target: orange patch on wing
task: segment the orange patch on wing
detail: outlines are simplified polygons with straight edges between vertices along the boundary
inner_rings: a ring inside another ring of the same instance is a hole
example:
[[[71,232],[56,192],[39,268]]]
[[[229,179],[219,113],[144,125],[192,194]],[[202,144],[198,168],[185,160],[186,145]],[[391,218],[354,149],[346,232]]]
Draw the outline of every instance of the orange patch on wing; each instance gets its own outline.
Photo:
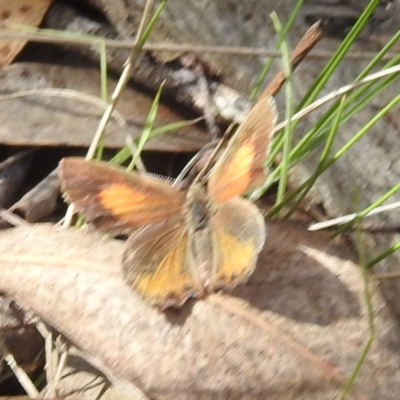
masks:
[[[102,206],[113,214],[116,215],[131,213],[137,211],[138,205],[142,206],[147,198],[147,196],[140,192],[134,190],[127,185],[119,184],[111,184],[110,186],[101,190],[98,195],[100,203]]]
[[[185,234],[177,243],[173,250],[165,256],[154,272],[150,272],[143,271],[135,280],[135,287],[142,296],[151,300],[157,300],[158,303],[162,304],[164,299],[166,303],[170,297],[176,298],[178,302],[184,301],[189,296],[194,294],[192,278],[187,267],[187,237]]]
[[[251,171],[255,153],[253,144],[246,144],[239,149],[223,168],[220,174],[219,174],[213,179],[218,179],[219,183],[213,185],[217,187],[212,195],[213,200],[219,203],[225,202],[235,197],[243,194],[249,188],[251,177]],[[211,175],[210,180],[211,182],[212,177]]]

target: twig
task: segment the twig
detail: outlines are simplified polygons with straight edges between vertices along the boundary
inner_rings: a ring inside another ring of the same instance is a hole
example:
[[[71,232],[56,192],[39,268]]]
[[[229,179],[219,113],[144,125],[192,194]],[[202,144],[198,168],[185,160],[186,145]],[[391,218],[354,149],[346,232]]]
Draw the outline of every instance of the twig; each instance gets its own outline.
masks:
[[[338,225],[342,225],[343,224],[351,221],[361,214],[359,212],[335,218],[328,221],[318,222],[320,223],[315,223],[309,226],[308,231],[315,231]],[[370,216],[378,214],[382,212],[398,208],[400,207],[400,202],[394,202],[396,203],[389,204],[384,206],[378,207],[368,213],[366,216]]]
[[[390,271],[392,272],[380,273],[373,273],[372,276],[377,279],[381,280],[388,279],[400,279],[400,271]]]
[[[75,34],[71,33],[60,35],[57,31],[45,29],[32,29],[32,32],[25,32],[10,30],[0,30],[0,38],[25,41],[27,40],[36,42],[49,43],[69,44],[81,46],[93,46],[93,42],[104,40],[106,46],[112,48],[131,49],[135,40],[106,39],[101,37]],[[147,50],[161,52],[174,52],[198,54],[214,54],[249,57],[250,56],[265,56],[282,57],[280,50],[253,47],[237,46],[219,46],[188,44],[158,43],[154,43],[148,42],[143,46],[143,50]],[[377,52],[367,51],[363,52],[350,52],[345,55],[345,59],[356,60],[370,60],[376,56]],[[307,58],[314,59],[330,59],[334,52],[317,50],[309,54]],[[382,59],[382,61],[388,61],[398,54],[389,51]]]
[[[320,27],[320,22],[317,22],[309,28],[293,51],[290,58],[291,70],[293,72],[302,61],[309,53],[316,44],[322,39],[323,35],[322,31]],[[260,97],[259,101],[265,97],[274,96],[277,94],[284,83],[286,81],[287,77],[283,70],[280,70],[277,74],[268,85]]]
[[[36,327],[45,340],[45,356],[46,360],[45,369],[47,384],[46,398],[49,397],[55,397],[54,387],[53,383],[53,379],[55,375],[56,366],[57,364],[56,355],[53,349],[53,336],[51,331],[47,327],[44,322],[39,319],[36,323]]]
[[[0,218],[7,222],[13,226],[25,226],[30,224],[25,220],[17,215],[8,210],[2,209],[0,207]]]
[[[68,350],[67,346],[62,340],[60,336],[57,339],[57,341],[56,346],[58,354],[60,354],[60,356],[58,362],[57,369],[56,369],[53,381],[54,389],[55,392],[58,396],[58,392],[60,385],[62,374],[66,365],[68,354]]]

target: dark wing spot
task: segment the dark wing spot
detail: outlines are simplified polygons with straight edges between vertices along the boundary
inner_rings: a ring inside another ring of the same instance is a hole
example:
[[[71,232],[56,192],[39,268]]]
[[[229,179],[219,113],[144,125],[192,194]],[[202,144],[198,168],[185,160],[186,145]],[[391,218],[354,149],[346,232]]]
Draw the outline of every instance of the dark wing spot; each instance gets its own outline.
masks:
[[[0,15],[1,15],[1,19],[4,20],[5,20],[9,19],[11,15],[11,11],[7,10],[3,10]]]
[[[24,14],[29,14],[27,13],[31,12],[32,8],[32,6],[28,5],[24,5],[26,6],[22,6],[20,9],[20,12]]]

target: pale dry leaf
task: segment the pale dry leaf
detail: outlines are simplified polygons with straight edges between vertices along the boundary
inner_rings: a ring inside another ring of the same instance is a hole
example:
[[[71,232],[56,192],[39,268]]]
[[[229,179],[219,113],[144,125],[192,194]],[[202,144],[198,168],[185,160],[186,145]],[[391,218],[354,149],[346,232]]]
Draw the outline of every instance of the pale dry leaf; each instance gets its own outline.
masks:
[[[364,283],[357,265],[350,260],[344,248],[333,246],[322,233],[308,233],[303,226],[270,222],[268,243],[261,255],[256,271],[245,286],[238,288],[228,296],[214,295],[206,299],[187,304],[181,312],[162,312],[147,305],[124,283],[120,270],[120,261],[124,246],[121,242],[74,229],[62,230],[48,225],[11,229],[0,233],[0,290],[9,294],[23,307],[32,309],[94,359],[97,367],[112,379],[133,383],[151,397],[159,399],[241,398],[262,399],[331,399],[345,384],[347,376],[353,371],[368,336],[367,315],[364,303]],[[400,383],[395,377],[400,364],[399,341],[391,315],[378,294],[374,293],[373,306],[381,311],[374,318],[378,328],[378,338],[364,364],[349,399],[397,399]]]
[[[0,0],[0,29],[18,29],[18,25],[25,25],[33,27],[37,27],[41,22],[52,1],[53,0],[14,0],[10,1],[6,0]],[[0,67],[10,64],[23,48],[27,42],[26,40],[14,39],[2,39],[0,42]]]

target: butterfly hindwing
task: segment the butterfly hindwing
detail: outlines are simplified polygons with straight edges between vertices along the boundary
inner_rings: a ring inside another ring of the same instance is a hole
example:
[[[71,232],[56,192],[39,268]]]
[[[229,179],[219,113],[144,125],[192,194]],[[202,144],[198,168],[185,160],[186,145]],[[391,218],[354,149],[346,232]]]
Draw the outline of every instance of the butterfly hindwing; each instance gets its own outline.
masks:
[[[257,207],[249,201],[238,197],[231,200],[221,205],[212,217],[211,221],[213,236],[213,250],[215,263],[211,278],[210,289],[214,290],[220,288],[226,289],[234,287],[239,284],[246,282],[248,278],[254,270],[258,256],[263,246],[266,237],[264,219]]]
[[[141,229],[135,233],[129,238],[123,260],[123,268],[125,279],[139,294],[151,303],[163,308],[182,305],[190,297],[197,297],[203,293],[203,286],[198,276],[195,264],[190,249],[190,243],[187,230],[182,220],[178,218],[148,226]]]

